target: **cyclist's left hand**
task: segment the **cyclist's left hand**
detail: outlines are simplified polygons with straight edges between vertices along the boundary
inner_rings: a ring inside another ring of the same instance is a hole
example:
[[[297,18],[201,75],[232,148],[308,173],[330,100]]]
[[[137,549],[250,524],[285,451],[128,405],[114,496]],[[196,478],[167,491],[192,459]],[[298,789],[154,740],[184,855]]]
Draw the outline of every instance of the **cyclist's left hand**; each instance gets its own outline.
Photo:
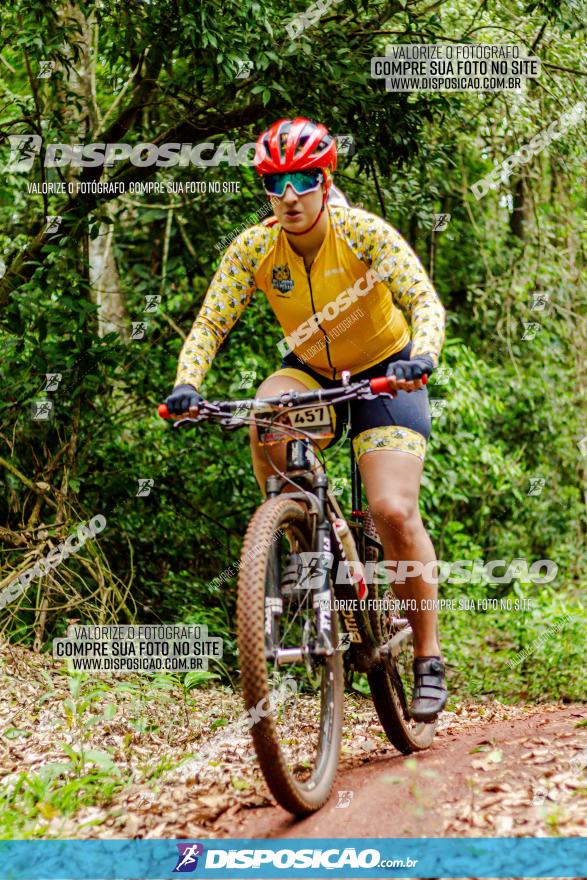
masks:
[[[397,390],[410,391],[416,390],[422,387],[421,379],[423,375],[430,376],[435,368],[432,358],[428,355],[419,355],[408,360],[399,360],[388,365],[386,374],[389,379],[395,379],[395,386]]]

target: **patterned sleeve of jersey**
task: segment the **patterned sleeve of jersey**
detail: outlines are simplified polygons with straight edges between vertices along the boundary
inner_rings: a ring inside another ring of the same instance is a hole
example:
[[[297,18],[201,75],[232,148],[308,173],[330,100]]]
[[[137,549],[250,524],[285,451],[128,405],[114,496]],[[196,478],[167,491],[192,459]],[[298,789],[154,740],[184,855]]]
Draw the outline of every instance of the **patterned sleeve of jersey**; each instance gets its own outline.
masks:
[[[224,255],[207,292],[201,308],[180,353],[176,384],[189,384],[199,388],[219,349],[252,297],[256,287],[253,272],[253,265],[263,250],[263,230],[257,227],[245,231],[231,244]]]
[[[394,228],[380,218],[361,210],[355,212],[360,216],[353,219],[353,226],[359,220],[352,235],[358,235],[363,258],[372,267],[389,289],[396,304],[401,308],[410,324],[413,345],[411,356],[430,354],[437,366],[444,339],[445,323],[445,310],[435,290],[420,261],[410,246]]]

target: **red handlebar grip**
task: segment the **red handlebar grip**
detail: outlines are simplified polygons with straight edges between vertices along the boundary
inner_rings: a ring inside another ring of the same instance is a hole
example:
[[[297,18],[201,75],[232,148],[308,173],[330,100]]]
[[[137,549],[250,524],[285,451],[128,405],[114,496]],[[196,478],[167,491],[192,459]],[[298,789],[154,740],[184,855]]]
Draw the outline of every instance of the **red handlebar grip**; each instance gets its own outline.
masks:
[[[390,391],[388,380],[386,376],[375,378],[370,380],[370,388],[372,392],[376,394]]]
[[[375,378],[370,380],[370,388],[373,393],[389,392],[391,390],[386,376]],[[429,378],[427,374],[422,374],[421,381],[422,385],[428,384]]]
[[[168,419],[171,418],[171,415],[166,404],[163,403],[158,406],[158,416],[164,419]]]

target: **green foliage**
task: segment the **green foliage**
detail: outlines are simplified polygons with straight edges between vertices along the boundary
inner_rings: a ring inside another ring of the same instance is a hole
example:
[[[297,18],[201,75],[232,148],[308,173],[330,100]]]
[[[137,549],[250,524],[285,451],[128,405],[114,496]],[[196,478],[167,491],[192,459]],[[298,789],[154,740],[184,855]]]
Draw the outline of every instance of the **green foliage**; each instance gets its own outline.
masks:
[[[39,0],[18,0],[0,10],[2,34],[0,148],[7,156],[6,135],[42,131],[45,143],[253,141],[261,128],[278,117],[298,113],[322,119],[335,134],[353,134],[357,156],[340,160],[337,181],[353,201],[387,217],[411,242],[431,274],[448,311],[448,333],[442,364],[452,371],[448,384],[431,383],[431,395],[447,402],[436,420],[423,480],[422,511],[441,559],[553,559],[559,567],[555,585],[562,602],[576,602],[584,553],[584,462],[576,445],[587,432],[580,416],[581,311],[583,307],[580,231],[585,209],[581,138],[569,132],[495,192],[476,202],[468,187],[584,96],[584,80],[567,72],[582,67],[585,40],[575,2],[485,3],[475,12],[464,2],[430,4],[371,2],[339,4],[292,42],[284,25],[308,4],[297,2],[85,2],[74,4],[75,15]],[[124,163],[107,169],[42,168],[37,158],[30,174],[7,171],[0,182],[0,255],[9,269],[0,281],[0,377],[5,393],[0,409],[1,588],[69,535],[78,523],[102,512],[107,529],[8,608],[0,626],[16,641],[46,645],[75,617],[84,622],[177,621],[205,623],[225,640],[223,664],[210,671],[233,681],[236,668],[234,577],[217,588],[213,580],[237,561],[246,524],[260,497],[250,466],[246,436],[210,427],[190,433],[172,432],[155,417],[156,406],[172,386],[179,350],[219,261],[218,243],[264,203],[254,171],[247,167],[140,169]],[[391,93],[369,74],[369,58],[383,53],[387,42],[510,41],[524,42],[543,61],[543,78],[521,94]],[[537,592],[537,616],[454,615],[445,621],[445,646],[456,666],[474,671],[461,684],[478,694],[502,686],[500,651],[523,650],[555,611],[553,595]],[[255,297],[207,376],[204,391],[210,398],[232,395],[241,370],[254,370],[257,383],[278,366],[278,327],[263,296]],[[237,180],[241,191],[227,195],[161,194],[72,199],[28,193],[29,183],[98,179],[186,182]],[[103,332],[87,250],[111,231],[125,324],[149,320],[144,339],[126,341],[115,327]],[[585,693],[577,644],[583,633],[580,622],[569,630],[562,671],[537,684],[530,674],[542,653],[516,669],[511,693],[530,697]],[[87,57],[96,94],[82,90],[71,72]],[[329,474],[347,478],[347,451],[328,452]],[[53,419],[32,420],[29,406],[44,397],[54,401]],[[64,217],[58,236],[40,235],[47,213]],[[502,587],[469,586],[473,597],[506,595]],[[433,213],[452,214],[445,232],[432,233]],[[57,392],[44,392],[46,373],[63,375]],[[535,293],[550,295],[547,312],[531,310]],[[145,314],[145,296],[162,296],[160,310]],[[55,63],[51,78],[36,79],[41,60]],[[525,323],[540,323],[536,337],[522,340]],[[544,478],[543,492],[528,496],[530,482]],[[139,480],[153,480],[150,493],[137,496]],[[245,78],[234,75],[248,59],[253,66]],[[89,60],[88,32],[97,49]],[[482,649],[494,639],[498,655]],[[348,482],[341,497],[348,504]]]

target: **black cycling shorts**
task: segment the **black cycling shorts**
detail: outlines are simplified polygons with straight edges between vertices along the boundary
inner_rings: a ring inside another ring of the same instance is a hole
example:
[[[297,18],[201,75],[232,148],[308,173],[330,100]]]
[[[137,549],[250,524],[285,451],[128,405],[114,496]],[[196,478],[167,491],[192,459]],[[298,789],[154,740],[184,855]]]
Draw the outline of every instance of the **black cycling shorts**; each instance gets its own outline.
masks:
[[[423,460],[430,433],[431,422],[427,388],[422,388],[413,392],[399,391],[395,398],[381,396],[371,400],[358,400],[350,402],[350,435],[357,460],[370,451],[386,449],[412,454]],[[274,375],[283,375],[298,379],[310,390],[318,387],[329,388],[340,387],[340,381],[325,378],[310,368],[292,352],[283,359],[281,367]],[[365,371],[353,374],[352,381],[385,375],[388,364],[395,361],[409,359],[412,346],[411,341],[404,349]],[[339,439],[348,420],[349,404],[343,403],[333,407],[336,417],[335,435],[329,445]]]

